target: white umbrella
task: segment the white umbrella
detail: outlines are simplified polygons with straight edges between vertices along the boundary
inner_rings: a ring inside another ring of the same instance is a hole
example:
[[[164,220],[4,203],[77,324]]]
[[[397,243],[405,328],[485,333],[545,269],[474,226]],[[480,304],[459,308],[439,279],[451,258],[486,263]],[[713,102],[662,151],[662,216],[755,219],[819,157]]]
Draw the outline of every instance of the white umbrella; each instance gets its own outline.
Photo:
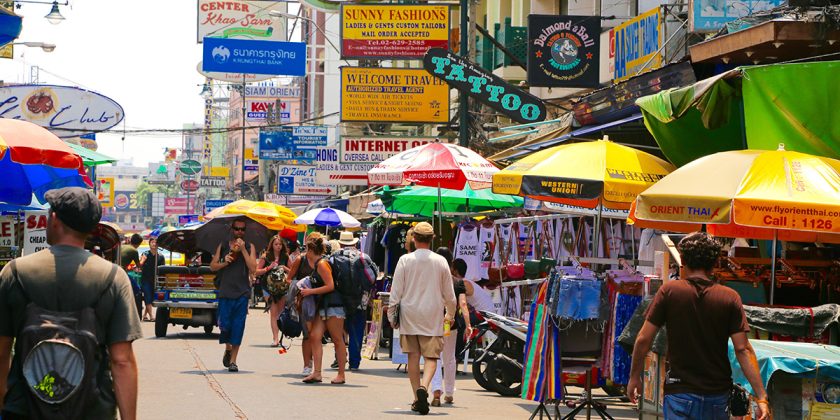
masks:
[[[379,215],[385,212],[385,207],[381,199],[376,200],[369,203],[366,208],[366,212],[372,215]]]
[[[306,212],[294,220],[294,224],[307,225],[315,225],[331,227],[338,227],[353,228],[358,227],[362,224],[356,219],[347,213],[336,209],[328,208],[318,208]]]

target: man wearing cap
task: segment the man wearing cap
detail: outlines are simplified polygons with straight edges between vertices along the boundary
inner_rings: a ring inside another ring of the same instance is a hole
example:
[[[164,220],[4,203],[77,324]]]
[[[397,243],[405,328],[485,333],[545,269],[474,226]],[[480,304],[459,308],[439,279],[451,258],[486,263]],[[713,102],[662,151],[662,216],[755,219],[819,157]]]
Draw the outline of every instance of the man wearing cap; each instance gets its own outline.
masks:
[[[13,340],[20,335],[26,307],[30,302],[46,310],[57,311],[78,311],[89,306],[95,309],[97,324],[96,332],[101,354],[95,367],[98,395],[90,399],[84,411],[88,418],[115,419],[118,406],[121,419],[136,419],[138,380],[137,366],[131,342],[142,337],[131,286],[125,272],[117,266],[86,251],[84,247],[87,236],[98,225],[102,212],[100,204],[91,191],[76,187],[48,191],[44,196],[50,205],[46,231],[49,248],[14,260],[0,271],[0,410],[3,420],[29,418],[27,382],[24,380],[20,353],[11,358]]]
[[[429,413],[428,388],[434,375],[437,362],[443,349],[444,323],[451,324],[454,317],[456,301],[449,266],[445,258],[429,250],[435,234],[430,223],[420,222],[414,228],[413,241],[417,250],[401,257],[396,266],[388,305],[398,309],[399,319],[391,319],[392,325],[400,329],[400,344],[402,349],[408,356],[407,368],[415,400],[412,406],[412,410],[424,415]],[[422,382],[420,375],[420,361],[421,355],[425,361]],[[389,311],[393,318],[394,311]]]
[[[345,330],[348,336],[348,351],[349,355],[348,360],[350,370],[354,370],[359,369],[362,357],[361,356],[363,338],[367,315],[367,306],[370,299],[369,292],[363,292],[362,302],[357,311],[350,313],[345,320]],[[353,232],[342,231],[337,241],[341,247],[341,252],[353,255],[352,260],[356,257],[362,258],[366,268],[366,272],[371,278],[363,280],[373,282],[378,275],[378,269],[369,256],[360,251],[356,246],[360,239],[354,237]],[[333,364],[337,369],[337,361]]]

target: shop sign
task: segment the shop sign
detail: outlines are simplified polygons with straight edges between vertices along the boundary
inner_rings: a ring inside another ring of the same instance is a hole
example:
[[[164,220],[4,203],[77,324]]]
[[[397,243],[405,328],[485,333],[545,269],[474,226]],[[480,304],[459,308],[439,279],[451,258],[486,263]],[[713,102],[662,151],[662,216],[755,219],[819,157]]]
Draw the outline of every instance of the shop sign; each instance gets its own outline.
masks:
[[[15,222],[13,216],[2,216],[0,219],[0,247],[11,247],[16,246],[15,227]]]
[[[185,160],[180,163],[179,168],[180,172],[185,175],[194,175],[200,173],[202,168],[200,162],[193,160]]]
[[[22,255],[29,255],[44,249],[49,248],[46,238],[47,219],[47,211],[25,211],[24,240]]]
[[[473,63],[444,49],[434,48],[429,50],[424,57],[424,67],[426,71],[464,93],[475,98],[480,102],[496,110],[511,119],[521,123],[527,123],[543,121],[546,117],[546,107],[540,99],[511,85],[499,77]]]
[[[293,164],[312,164],[316,158],[316,152],[315,147],[326,146],[328,139],[328,128],[324,126],[286,126],[282,127],[260,130],[259,159],[278,160]]]
[[[782,0],[689,0],[689,31],[694,32],[716,32],[725,26],[726,23],[733,21],[739,18],[775,8],[786,2]]]
[[[262,99],[246,100],[246,121],[252,121],[263,122],[270,118],[268,116],[276,115],[276,121],[282,123],[290,122],[290,106],[288,102],[279,100],[262,98]]]
[[[0,88],[0,117],[28,121],[50,130],[60,138],[76,137],[84,134],[104,131],[113,127],[124,119],[124,110],[118,103],[107,97],[97,93],[74,87],[50,85],[14,85]]]
[[[449,86],[420,69],[341,67],[341,121],[353,122],[445,123],[449,121]]]
[[[341,58],[346,59],[421,59],[428,48],[448,48],[450,36],[450,9],[448,5],[383,5],[341,4]]]
[[[335,147],[329,147],[327,148],[319,148],[316,163],[316,179],[320,184],[331,185],[368,186],[368,173],[377,163],[341,163],[339,156],[339,149]]]
[[[286,98],[301,97],[301,89],[297,86],[246,86],[245,91],[245,97],[281,97]]]
[[[340,141],[340,151],[339,162],[344,163],[368,163],[377,164],[395,155],[415,147],[434,142],[437,139],[433,137],[342,137]]]
[[[614,28],[615,38],[615,82],[622,81],[645,71],[661,68],[663,55],[660,50],[663,44],[664,30],[663,31],[664,19],[659,6],[619,25]]]
[[[96,179],[96,189],[98,200],[103,208],[109,208],[114,207],[115,199],[115,181],[114,177],[101,177]]]
[[[178,218],[178,224],[181,225],[185,225],[190,223],[194,223],[199,221],[198,216],[197,214],[190,214],[188,215],[179,215]]]
[[[217,177],[229,177],[230,175],[230,169],[227,167],[209,167],[209,172],[204,172],[210,176]]]
[[[182,191],[190,193],[195,192],[199,189],[199,182],[193,179],[186,179],[181,182],[180,185]]]
[[[222,1],[214,0],[198,0],[197,17],[197,42],[201,44],[205,37],[231,38],[244,38],[283,41],[286,36],[282,27],[276,26],[274,22],[279,22],[270,16],[270,11],[280,9],[282,2],[227,0]]]
[[[277,193],[282,195],[295,194],[318,195],[333,195],[336,191],[335,187],[319,184],[316,180],[316,170],[315,166],[294,165],[279,165],[277,169],[278,178],[277,183]]]
[[[193,211],[195,208],[195,202],[194,198],[190,198],[189,202],[186,197],[168,197],[164,199],[164,215],[170,215],[187,214],[188,208]]]
[[[215,80],[243,84],[243,75],[245,83],[253,83],[267,80],[273,78],[273,75],[268,75],[246,74],[240,73],[218,72],[203,71],[203,61],[199,61],[197,68],[198,73],[207,78]]]
[[[213,199],[205,200],[205,212],[208,213],[217,208],[223,207],[233,202],[233,200]]]
[[[211,38],[204,38],[202,70],[207,71],[238,73],[250,73],[268,75],[305,76],[306,71],[306,44],[302,42],[263,41],[236,39]]]
[[[136,192],[128,191],[115,191],[114,205],[115,209],[119,211],[124,211],[139,210]]]
[[[224,189],[227,185],[227,177],[203,176],[200,182],[201,187],[216,188],[220,188]]]
[[[528,29],[529,33],[528,48],[527,78],[530,86],[557,87],[599,87],[600,42],[601,28],[599,17],[588,16],[528,15]]]
[[[259,167],[259,160],[255,153],[254,148],[245,148],[245,158],[244,162],[245,164],[244,171],[258,171]]]

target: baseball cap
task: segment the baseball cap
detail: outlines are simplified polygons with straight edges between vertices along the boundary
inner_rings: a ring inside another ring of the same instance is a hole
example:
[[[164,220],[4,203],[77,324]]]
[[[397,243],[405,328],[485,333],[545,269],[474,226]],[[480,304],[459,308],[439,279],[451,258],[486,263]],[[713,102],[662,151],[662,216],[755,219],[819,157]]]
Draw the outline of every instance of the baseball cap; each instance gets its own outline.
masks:
[[[434,234],[433,227],[427,222],[420,222],[413,229],[415,234],[423,236],[430,236]]]
[[[90,190],[78,187],[67,187],[65,188],[48,190],[44,196],[50,205],[51,209],[62,222],[70,228],[79,232],[85,233],[89,233],[96,227],[100,220],[102,215],[102,209],[98,200]]]

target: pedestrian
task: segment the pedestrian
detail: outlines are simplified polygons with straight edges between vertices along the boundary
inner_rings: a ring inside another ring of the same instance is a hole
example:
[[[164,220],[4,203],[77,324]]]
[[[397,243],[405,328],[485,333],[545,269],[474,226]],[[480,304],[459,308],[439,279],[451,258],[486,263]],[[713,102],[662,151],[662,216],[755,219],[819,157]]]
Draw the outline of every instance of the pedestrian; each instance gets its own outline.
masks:
[[[441,397],[443,393],[445,404],[454,404],[455,381],[457,369],[456,354],[456,346],[460,335],[451,333],[444,337],[443,349],[441,353],[441,363],[437,364],[431,387],[434,395],[430,406],[439,407],[441,404]],[[462,259],[455,259],[451,265],[451,271],[453,291],[457,299],[465,295],[463,277],[466,272],[466,262]],[[451,253],[447,247],[441,247],[435,252],[445,257],[451,257]],[[467,310],[465,303],[463,308],[460,309],[462,313]]]
[[[125,272],[116,265],[85,251],[84,247],[87,236],[98,225],[102,212],[99,201],[91,191],[76,187],[49,190],[44,196],[50,206],[46,229],[47,243],[52,247],[14,260],[5,266],[0,274],[0,416],[5,420],[52,417],[57,409],[67,418],[116,419],[119,409],[119,418],[129,420],[136,419],[138,375],[132,342],[143,337],[139,321],[136,316],[131,285]],[[50,388],[54,395],[46,394],[43,382],[34,382],[26,372],[37,378],[52,378],[63,387]],[[46,406],[42,399],[66,398],[65,402]],[[66,380],[80,372],[85,376],[76,380]],[[53,326],[57,321],[68,328],[58,330]],[[29,363],[30,357],[40,362],[33,365]],[[68,342],[76,347],[68,352]]]
[[[293,284],[312,275],[313,267],[305,257],[305,253],[301,253],[299,244],[296,242],[291,243],[290,249],[294,248],[290,258],[290,270],[288,276],[291,277]],[[309,377],[312,373],[313,365],[313,354],[312,347],[309,340],[309,334],[311,323],[307,322],[303,322],[303,340],[301,345],[304,368],[301,374],[305,377]]]
[[[120,253],[120,264],[129,276],[133,290],[138,318],[142,318],[142,290],[138,281],[140,277],[136,271],[139,270],[140,258],[138,248],[142,243],[143,240],[141,235],[135,233],[131,235],[128,244],[121,248]]]
[[[414,400],[412,410],[424,415],[429,413],[428,389],[435,371],[438,359],[443,349],[443,339],[445,332],[451,325],[454,315],[456,301],[449,267],[444,257],[431,252],[430,247],[435,235],[432,226],[425,221],[415,225],[412,240],[416,250],[401,257],[396,265],[389,301],[389,317],[392,324],[400,330],[400,345],[408,357],[407,367]],[[420,377],[420,361],[421,355],[425,361],[423,377]]]
[[[140,258],[141,278],[141,286],[143,298],[145,306],[143,320],[153,322],[156,320],[153,312],[152,303],[154,299],[154,293],[156,277],[156,271],[157,267],[165,264],[165,258],[158,252],[157,241],[156,237],[149,239],[149,250],[145,252]]]
[[[762,420],[769,418],[767,394],[760,378],[755,354],[746,336],[749,330],[741,300],[737,292],[718,283],[712,278],[712,269],[717,265],[722,246],[706,233],[696,232],[683,238],[677,246],[685,272],[684,279],[667,281],[657,292],[646,314],[646,320],[635,342],[627,391],[628,398],[635,404],[641,389],[641,377],[645,359],[659,328],[666,327],[669,366],[664,387],[664,416],[666,420],[685,419],[729,419],[728,402],[732,386],[731,371],[728,355],[728,339],[732,340],[738,362],[757,396],[757,419]]]
[[[354,290],[353,298],[358,297],[358,304],[354,304],[355,308],[347,314],[344,325],[347,337],[349,370],[356,370],[360,368],[362,347],[367,316],[367,311],[371,296],[373,284],[378,276],[379,269],[368,255],[362,252],[357,248],[358,238],[354,237],[353,232],[342,231],[337,241],[341,247],[340,254],[353,265],[351,269],[352,275],[362,277],[351,283],[360,289]],[[333,366],[338,367],[338,360]],[[346,279],[338,279],[342,282]],[[366,289],[364,285],[370,286]]]
[[[256,270],[256,250],[253,244],[246,243],[244,239],[246,232],[246,222],[244,218],[238,218],[233,221],[231,227],[231,239],[220,244],[216,249],[210,269],[215,272],[218,285],[218,295],[219,299],[217,315],[220,332],[219,342],[225,345],[222,363],[231,372],[238,372],[237,358],[243,337],[248,310],[252,283],[250,279],[250,273]]]
[[[323,350],[322,341],[325,331],[329,331],[335,350],[339,364],[338,373],[330,382],[337,385],[345,383],[346,347],[343,338],[345,313],[341,297],[335,290],[335,284],[330,265],[325,256],[326,252],[325,239],[321,234],[313,232],[306,241],[306,252],[302,258],[309,266],[314,267],[311,277],[312,288],[302,289],[300,293],[303,297],[318,295],[318,316],[310,323],[308,340],[312,349],[313,368],[312,373],[303,379],[303,383],[319,383],[323,381],[321,374]]]
[[[270,316],[270,324],[272,335],[272,342],[271,347],[279,347],[279,327],[277,323],[280,314],[283,310],[285,303],[285,295],[290,282],[285,275],[289,271],[288,264],[289,256],[285,240],[276,234],[270,240],[268,245],[259,260],[256,275],[263,286],[262,295],[267,305]],[[282,280],[286,287],[276,287],[281,285],[274,286],[274,279]],[[282,277],[277,273],[277,269],[283,271]],[[268,276],[275,276],[273,279]]]

